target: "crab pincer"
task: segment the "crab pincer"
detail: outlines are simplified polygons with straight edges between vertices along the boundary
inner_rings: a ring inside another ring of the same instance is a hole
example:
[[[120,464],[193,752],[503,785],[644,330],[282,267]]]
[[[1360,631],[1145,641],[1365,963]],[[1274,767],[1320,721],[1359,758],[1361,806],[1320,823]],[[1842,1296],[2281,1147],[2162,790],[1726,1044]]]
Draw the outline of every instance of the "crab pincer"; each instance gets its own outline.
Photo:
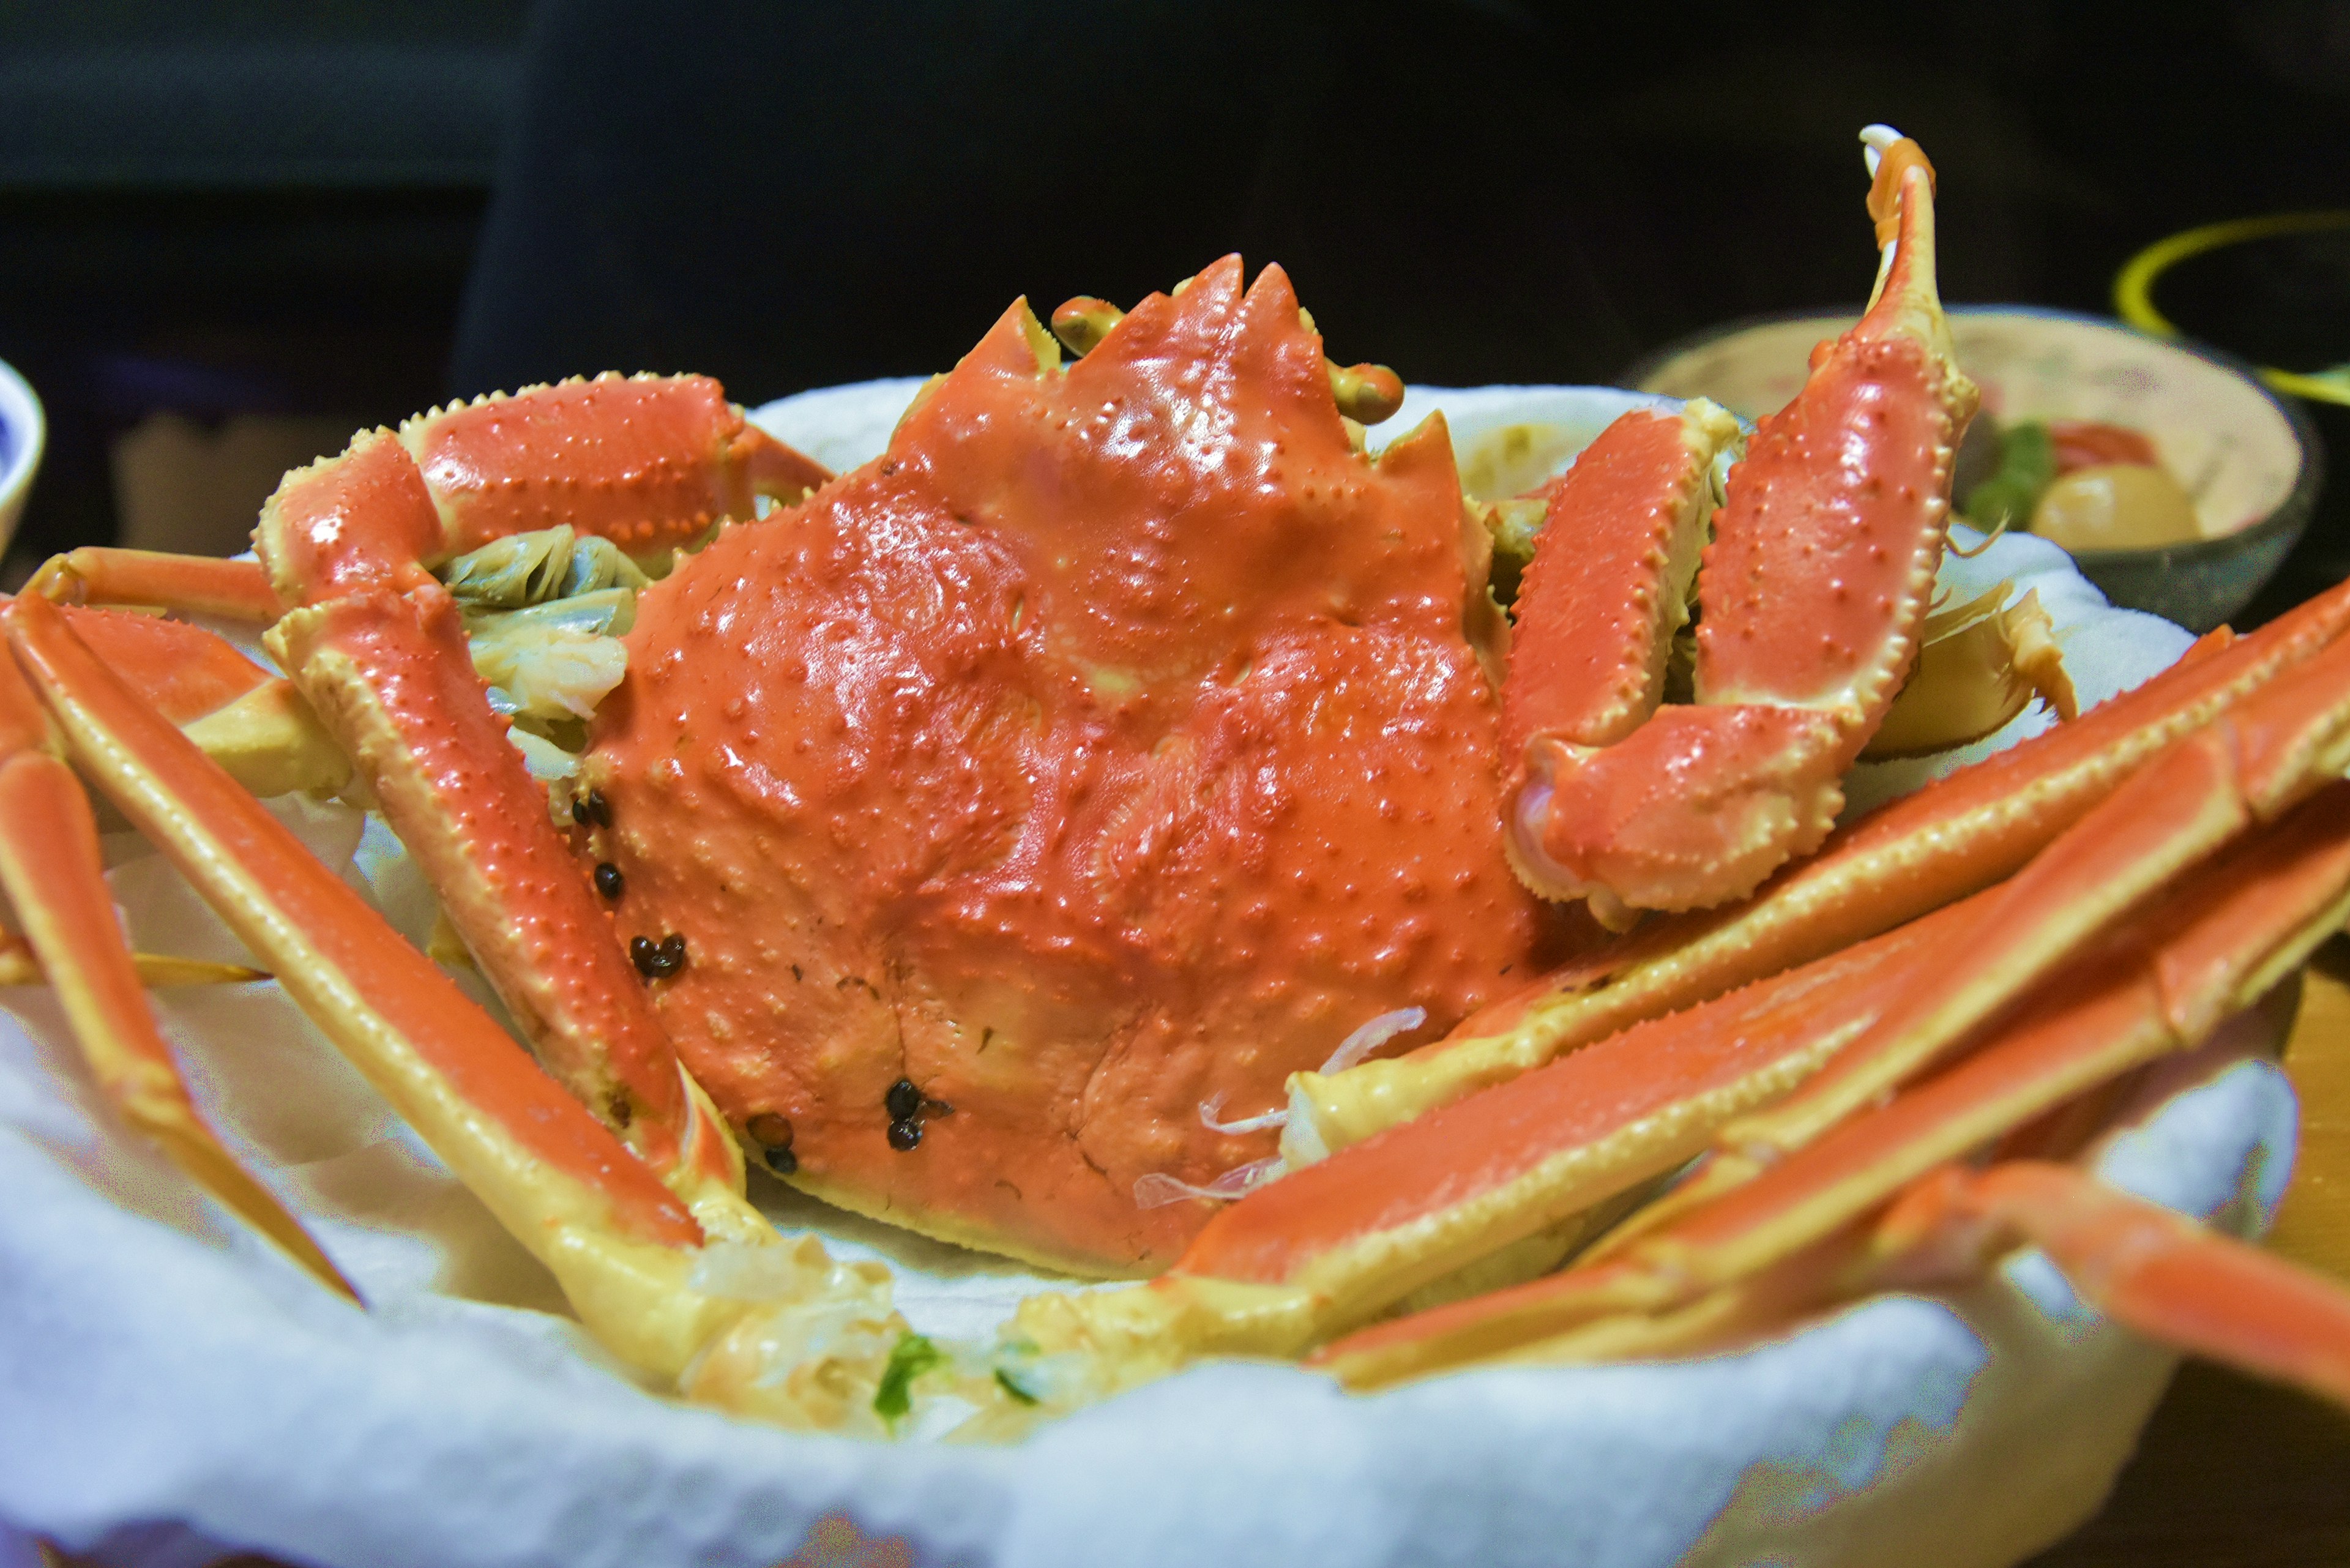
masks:
[[[1977,395],[1956,364],[1935,289],[1931,166],[1906,138],[1877,151],[1871,202],[1886,253],[1876,297],[1856,327],[1814,352],[1809,379],[1793,404],[1762,421],[1731,479],[1700,568],[1694,703],[1658,705],[1659,644],[1683,614],[1674,585],[1706,524],[1702,472],[1729,439],[1725,418],[1696,409],[1679,422],[1638,413],[1601,438],[1597,455],[1625,471],[1621,480],[1568,478],[1552,493],[1550,517],[1520,603],[1524,666],[1595,665],[1618,672],[1598,685],[1633,699],[1564,723],[1544,713],[1518,722],[1511,830],[1512,858],[1531,888],[1551,898],[1588,898],[1604,919],[1631,909],[1687,909],[1744,896],[1780,865],[1819,846],[1843,804],[1838,781],[1883,719],[1912,659],[1943,543],[1953,453]],[[1623,598],[1648,615],[1655,633],[1627,638],[1619,618],[1575,616],[1576,583],[1548,557],[1593,551],[1622,561]],[[1628,552],[1607,546],[1628,533],[1638,540]],[[1641,479],[1662,504],[1639,504]]]

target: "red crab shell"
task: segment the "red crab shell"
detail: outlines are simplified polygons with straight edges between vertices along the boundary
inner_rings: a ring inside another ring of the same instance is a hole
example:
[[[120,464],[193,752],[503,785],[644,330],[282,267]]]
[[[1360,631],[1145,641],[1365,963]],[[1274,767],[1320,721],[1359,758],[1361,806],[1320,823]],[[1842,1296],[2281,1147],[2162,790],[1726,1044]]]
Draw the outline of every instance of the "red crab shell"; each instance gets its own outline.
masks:
[[[1273,1135],[1218,1135],[1199,1115],[1212,1096],[1235,1117],[1280,1104],[1282,1082],[1378,1013],[1423,1005],[1431,1038],[1555,947],[1553,919],[1515,882],[1501,851],[1496,659],[1503,624],[1486,591],[1486,539],[1464,513],[1447,434],[1436,423],[1369,460],[1354,451],[1286,276],[1269,267],[1243,295],[1238,257],[1137,308],[1098,349],[1068,368],[1022,302],[902,420],[884,457],[759,524],[733,528],[641,598],[626,680],[598,714],[588,769],[615,821],[589,847],[622,872],[621,935],[687,940],[682,972],[650,983],[688,1064],[734,1125],[786,1117],[800,1185],[829,1199],[932,1234],[1093,1272],[1149,1272],[1170,1260],[1208,1215],[1203,1202],[1138,1207],[1135,1182],[1155,1171],[1198,1183],[1272,1151]],[[918,1148],[892,1147],[885,1098],[902,1077],[930,1100]]]

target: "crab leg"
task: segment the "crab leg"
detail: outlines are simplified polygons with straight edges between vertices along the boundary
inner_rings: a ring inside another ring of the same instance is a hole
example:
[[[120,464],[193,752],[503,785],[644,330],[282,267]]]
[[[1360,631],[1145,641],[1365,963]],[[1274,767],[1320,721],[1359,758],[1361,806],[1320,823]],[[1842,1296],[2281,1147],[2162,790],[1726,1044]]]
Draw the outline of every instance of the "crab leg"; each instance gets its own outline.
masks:
[[[705,1228],[692,1212],[425,958],[403,941],[255,801],[109,671],[44,599],[23,597],[0,609],[8,644],[83,772],[192,881],[306,1011],[519,1240],[552,1270],[585,1321],[615,1353],[638,1365],[673,1375],[742,1308],[686,1285]],[[736,1199],[741,1234],[773,1233]],[[703,1216],[723,1223],[723,1207],[702,1193]]]
[[[78,605],[119,605],[175,609],[265,625],[275,620],[282,607],[257,562],[88,545],[51,558],[32,577],[26,590],[58,603]]]
[[[1935,291],[1930,169],[1910,141],[1890,148],[1876,170],[1872,213],[1898,208],[1898,225],[1875,302],[1858,325],[1814,359],[1807,385],[1788,408],[1762,421],[1731,480],[1701,567],[1695,704],[1659,708],[1622,738],[1595,742],[1569,733],[1536,733],[1526,747],[1512,823],[1514,857],[1530,885],[1551,898],[1587,897],[1643,909],[1687,909],[1743,896],[1781,864],[1818,846],[1843,804],[1838,782],[1886,712],[1915,651],[1942,544],[1953,450],[1976,401],[1975,389],[1957,369]]]
[[[1770,1160],[1809,1142],[1879,1096],[1930,1069],[2015,996],[2054,971],[2142,900],[2262,821],[2272,821],[2345,770],[2345,729],[2350,722],[2350,639],[2336,644],[2163,754],[2094,809],[1993,895],[1977,899],[1977,911],[1952,943],[1967,963],[1924,974],[1824,1071],[1787,1101],[1731,1120],[1717,1135],[1717,1155],[1700,1176],[1639,1217],[1641,1227],[1651,1227],[1749,1178]]]
[[[349,764],[291,689],[205,630],[154,617],[72,607],[63,609],[66,618],[117,673],[138,687],[155,709],[255,793],[266,795],[296,789],[330,792],[348,782]],[[146,985],[236,983],[267,977],[263,971],[241,965],[134,952],[132,961]],[[0,983],[46,983],[36,952],[20,940],[0,933]]]
[[[1612,948],[1559,970],[1516,996],[1465,1021],[1450,1037],[1394,1060],[1367,1062],[1341,1075],[1293,1075],[1283,1154],[1294,1168],[1650,1017],[1680,1008],[1888,929],[2011,875],[2160,752],[2318,656],[2350,625],[2350,584],[2319,596],[2247,639],[2213,633],[2169,670],[2068,722],[1891,804],[1839,833],[1815,858],[1787,870],[1744,905],[1658,920]]]
[[[0,607],[0,632],[81,772],[169,857],[241,939],[276,970],[292,998],[518,1241],[549,1268],[585,1324],[620,1358],[662,1377],[691,1377],[694,1396],[793,1425],[878,1428],[868,1399],[905,1325],[889,1309],[886,1269],[834,1262],[813,1238],[785,1244],[730,1184],[690,1182],[681,1197],[549,1076],[430,961],[404,941],[251,796],[110,672],[46,600],[25,597]],[[678,1165],[688,1171],[725,1168],[734,1145],[680,1071],[687,1118]],[[715,1243],[760,1248],[748,1291],[702,1277]],[[810,1345],[810,1315],[831,1346]]]
[[[297,790],[327,794],[343,789],[352,777],[349,761],[292,687],[202,628],[140,613],[65,606],[59,612],[109,667],[143,693],[151,706],[254,794],[264,797]]]
[[[1199,1354],[1294,1355],[1388,1307],[1419,1287],[1495,1256],[1673,1169],[1701,1150],[1723,1119],[1785,1095],[1888,1008],[1921,957],[1941,951],[1974,915],[1965,904],[1680,1013],[1649,1021],[1503,1085],[1443,1108],[1262,1188],[1214,1216],[1169,1272],[1133,1291],[1033,1298],[1019,1316],[1023,1336],[1058,1348],[1080,1347],[1125,1377],[1163,1372]]]
[[[1956,909],[1689,1011],[1644,1023],[1529,1075],[1502,1090],[1472,1097],[1263,1188],[1214,1217],[1155,1289],[1181,1290],[1192,1279],[1236,1280],[1298,1288],[1315,1297],[1315,1326],[1367,1315],[1429,1281],[1681,1163],[1704,1148],[1708,1130],[1740,1106],[1769,1103],[1805,1078],[1887,1008],[1881,981],[1904,976],[1918,954],[1943,944],[1968,912]]]
[[[1682,1311],[1721,1312],[1708,1293],[1761,1280],[1882,1205],[1908,1182],[2134,1067],[2199,1043],[2226,1013],[2243,1008],[2285,976],[2341,924],[2350,899],[2350,785],[2335,785],[2272,826],[2258,829],[2231,855],[2195,872],[2131,923],[2129,941],[2079,960],[2034,992],[2044,1006],[1950,1068],[1834,1129],[1752,1179],[1636,1241],[1618,1255],[1481,1299],[1369,1329],[1332,1345],[1318,1358],[1352,1384],[1379,1384],[1492,1355],[1520,1353],[1545,1359],[1621,1353],[1653,1318],[1669,1335],[1689,1330],[1664,1320]]]
[[[126,1123],[158,1147],[199,1186],[271,1240],[323,1283],[357,1301],[354,1289],[277,1199],[238,1165],[195,1109],[146,1002],[140,973],[124,943],[104,878],[95,824],[83,789],[64,759],[49,722],[12,662],[0,659],[0,882],[24,921],[26,940],[57,995],[99,1086]]]
[[[1929,1248],[1947,1259],[1953,1250],[1944,1232],[1965,1231],[1970,1272],[1979,1272],[2012,1244],[2030,1244],[2046,1252],[2089,1304],[2147,1336],[2350,1406],[2350,1296],[2327,1281],[2173,1212],[2107,1188],[2074,1167],[2043,1160],[2012,1160],[1977,1172],[1953,1168],[1887,1214],[1873,1239],[1876,1251],[1896,1262]]]
[[[287,611],[267,636],[272,653],[359,766],[385,816],[440,893],[447,915],[554,1075],[683,1190],[740,1189],[740,1158],[730,1139],[689,1137],[700,1111],[653,1010],[577,863],[547,822],[545,794],[511,746],[473,670],[456,604],[428,568],[498,536],[564,522],[642,554],[691,542],[724,516],[750,517],[756,493],[797,499],[826,472],[746,424],[710,380],[602,378],[440,410],[390,432],[361,435],[342,456],[292,473],[265,507],[255,543]]]
[[[140,982],[148,987],[239,983],[269,978],[265,972],[244,965],[136,952],[129,955]],[[37,953],[22,936],[0,929],[0,985],[36,985],[48,983],[48,976],[40,964]]]
[[[1966,971],[1929,978],[1872,1030],[1887,1045],[1865,1038],[1796,1099],[1763,1116],[1742,1117],[1723,1137],[1745,1147],[1795,1148],[1886,1090],[1926,1069],[2017,991],[2052,971],[2124,911],[2260,821],[2272,820],[2345,770],[2344,732],[2350,722],[2350,641],[2344,641],[2159,757],[2104,802],[1987,901],[1962,944],[1970,955]]]

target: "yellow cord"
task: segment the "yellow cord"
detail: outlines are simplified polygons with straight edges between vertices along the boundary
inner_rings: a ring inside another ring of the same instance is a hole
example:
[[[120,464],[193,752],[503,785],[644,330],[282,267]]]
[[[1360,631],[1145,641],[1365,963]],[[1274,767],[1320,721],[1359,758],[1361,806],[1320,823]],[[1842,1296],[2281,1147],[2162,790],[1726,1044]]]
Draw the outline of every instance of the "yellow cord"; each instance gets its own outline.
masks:
[[[2178,328],[2154,306],[2151,289],[2159,276],[2178,263],[2210,251],[2266,237],[2350,228],[2350,211],[2335,210],[2271,214],[2200,226],[2158,241],[2131,258],[2115,277],[2114,298],[2117,314],[2132,327],[2166,339],[2179,337]],[[2311,375],[2262,366],[2258,373],[2270,387],[2292,396],[2350,406],[2350,364]]]

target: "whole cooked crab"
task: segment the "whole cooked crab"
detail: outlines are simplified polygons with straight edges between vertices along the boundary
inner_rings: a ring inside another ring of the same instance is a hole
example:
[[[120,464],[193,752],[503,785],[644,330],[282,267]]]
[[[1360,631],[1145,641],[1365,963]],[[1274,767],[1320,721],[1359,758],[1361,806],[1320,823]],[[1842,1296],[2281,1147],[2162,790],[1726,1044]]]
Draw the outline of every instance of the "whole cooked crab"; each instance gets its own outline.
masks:
[[[1970,1175],[1949,1162],[2210,1027],[2284,974],[2338,919],[2350,872],[2339,794],[2344,595],[1851,830],[1810,863],[1839,806],[1838,778],[1880,722],[1914,657],[1942,540],[1951,452],[1973,396],[1950,359],[1932,286],[1930,172],[1912,144],[1878,137],[1879,295],[1787,410],[1760,425],[1717,514],[1709,476],[1738,431],[1718,410],[1627,416],[1547,491],[1504,694],[1485,519],[1463,502],[1440,421],[1367,457],[1332,389],[1370,413],[1367,372],[1334,372],[1277,270],[1244,292],[1233,260],[1118,319],[1079,309],[1075,366],[1022,305],[916,402],[877,462],[836,480],[747,425],[707,380],[599,379],[439,411],[287,477],[256,535],[265,573],[92,556],[45,577],[48,591],[252,615],[296,689],[223,667],[197,633],[21,597],[0,610],[0,876],[118,1104],[323,1276],[333,1266],[209,1138],[178,1091],[108,911],[69,757],[183,868],[284,984],[561,1282],[583,1318],[619,1354],[704,1396],[795,1422],[854,1423],[934,1370],[1001,1423],[1073,1404],[1212,1350],[1299,1355],[1372,1382],[1488,1354],[1648,1354],[1720,1340],[1815,1298],[1981,1261],[2027,1234],[2083,1272],[2148,1259],[2090,1289],[2134,1323],[2341,1391],[2342,1303],[2046,1164]],[[1033,1300],[998,1346],[951,1365],[908,1356],[881,1279],[775,1235],[741,1197],[743,1144],[815,1192],[941,1234],[1092,1272],[1168,1272],[1135,1291]],[[250,776],[336,787],[347,764],[434,883],[448,919],[536,1049],[536,1063],[286,836],[190,737]],[[1521,883],[1602,910],[1702,907],[1551,967],[1574,938]],[[1439,1040],[1394,1061],[1309,1074],[1346,1037],[1414,1008]],[[1563,1274],[1540,1277],[1647,1181],[1712,1149],[1702,1172]],[[2249,1331],[2161,1270],[2183,1259],[2289,1311]],[[1262,1115],[1287,1080],[1286,1176],[1226,1209],[1153,1194],[1234,1196],[1278,1117]],[[1702,604],[1687,702],[1659,705],[1700,548]],[[652,587],[608,545],[648,561],[702,546]],[[1404,1302],[1437,1310],[1337,1339]],[[2019,1147],[2067,1154],[2062,1123]]]

